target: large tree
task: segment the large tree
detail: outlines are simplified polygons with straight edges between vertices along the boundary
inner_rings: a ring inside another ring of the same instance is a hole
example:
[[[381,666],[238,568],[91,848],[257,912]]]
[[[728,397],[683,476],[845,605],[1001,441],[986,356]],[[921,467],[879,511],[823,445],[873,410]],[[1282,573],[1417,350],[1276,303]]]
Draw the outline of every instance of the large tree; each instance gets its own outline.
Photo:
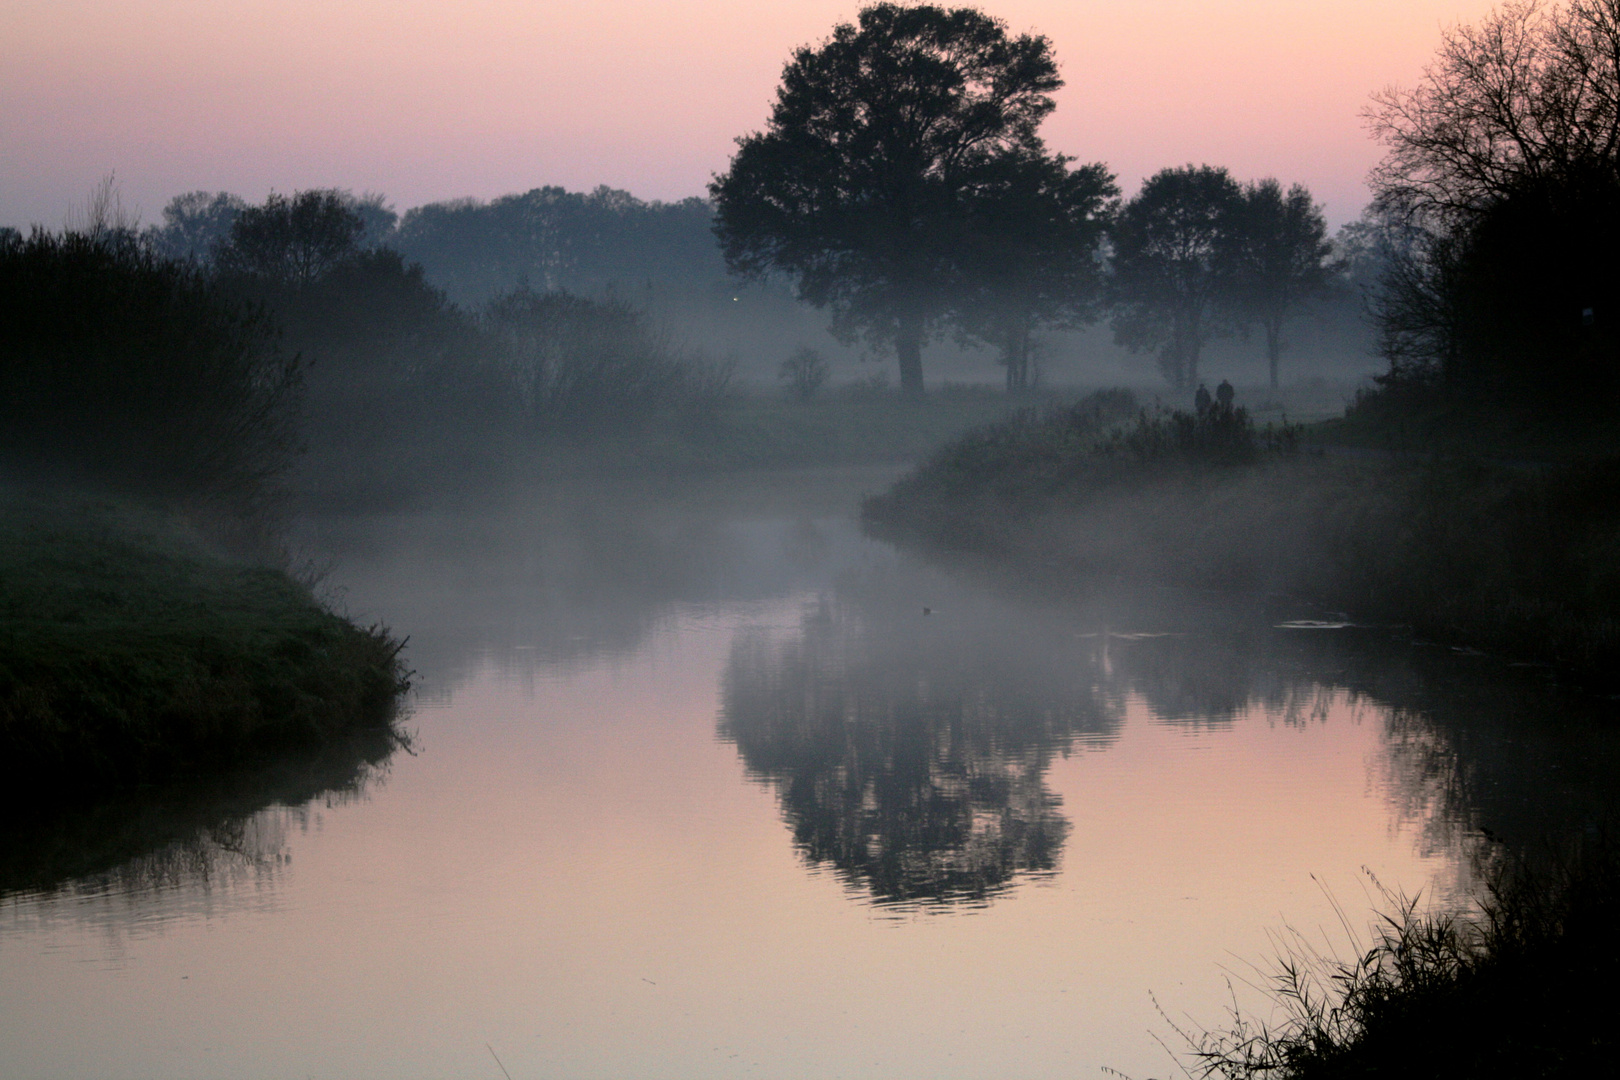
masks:
[[[1236,280],[1244,189],[1224,168],[1191,165],[1162,170],[1145,181],[1137,196],[1124,205],[1113,230],[1113,272],[1111,283],[1116,341],[1133,351],[1157,350],[1161,372],[1177,390],[1196,385],[1202,347],[1212,335],[1230,329],[1229,313]]]
[[[962,336],[985,342],[999,349],[1009,391],[1031,386],[1037,332],[1043,326],[1078,326],[1094,320],[1101,301],[1103,280],[1100,248],[1119,193],[1112,176],[1101,163],[1070,169],[1062,155],[1008,155],[985,171],[972,192],[960,261],[959,294],[954,304],[954,317]]]
[[[1589,398],[1593,388],[1620,388],[1620,312],[1615,303],[1620,287],[1613,251],[1620,246],[1620,0],[1575,0],[1565,5],[1511,2],[1477,23],[1447,30],[1436,58],[1416,86],[1377,94],[1366,118],[1388,153],[1370,177],[1377,209],[1401,239],[1374,305],[1394,379],[1417,378],[1490,390],[1497,397],[1559,390]]]
[[[1245,186],[1236,239],[1236,300],[1242,317],[1258,322],[1264,334],[1271,388],[1278,388],[1283,326],[1307,300],[1324,293],[1330,274],[1325,260],[1332,250],[1324,216],[1305,187],[1295,184],[1285,192],[1275,179],[1267,179]]]
[[[804,300],[833,310],[835,329],[895,347],[904,391],[922,392],[921,348],[931,325],[947,313],[956,280],[967,207],[979,177],[1010,156],[1047,156],[1036,128],[1054,106],[1051,94],[1062,85],[1048,40],[1042,36],[1010,36],[1004,23],[973,9],[884,3],[861,9],[857,24],[840,24],[822,46],[799,48],[787,65],[766,130],[742,138],[728,171],[711,183],[717,233],[730,268],[745,275],[788,274]]]

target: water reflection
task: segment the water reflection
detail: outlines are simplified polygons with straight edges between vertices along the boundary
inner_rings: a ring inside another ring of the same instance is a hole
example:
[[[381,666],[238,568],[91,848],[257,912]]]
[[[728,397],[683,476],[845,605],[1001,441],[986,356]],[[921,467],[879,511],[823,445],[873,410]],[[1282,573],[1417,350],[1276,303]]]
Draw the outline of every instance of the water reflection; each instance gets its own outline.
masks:
[[[776,786],[797,847],[811,863],[832,864],[843,878],[882,903],[984,901],[1016,879],[1053,872],[1069,827],[1043,780],[1049,761],[1078,742],[1105,745],[1119,725],[1120,708],[1100,693],[1086,666],[1074,664],[1073,649],[1008,633],[984,637],[977,622],[888,605],[854,605],[826,599],[805,611],[798,632],[786,641],[764,631],[739,633],[723,675],[721,735],[736,744],[751,774]]]
[[[720,736],[735,744],[751,776],[774,787],[796,848],[811,865],[824,865],[879,904],[983,903],[1017,882],[1052,874],[1071,826],[1045,778],[1053,758],[1081,747],[1103,751],[1115,741],[1133,700],[1157,722],[1194,736],[1218,736],[1240,722],[1301,727],[1329,722],[1372,723],[1383,729],[1370,774],[1397,821],[1414,827],[1423,855],[1447,855],[1460,864],[1482,833],[1522,847],[1607,815],[1609,783],[1620,757],[1603,702],[1557,693],[1540,674],[1416,644],[1391,629],[1283,622],[1251,603],[1192,597],[1114,596],[1106,602],[1034,601],[929,575],[912,567],[849,579],[806,608],[791,631],[757,627],[738,633],[722,676]]]
[[[358,799],[382,779],[400,740],[390,733],[368,733],[316,751],[284,756],[227,774],[133,791],[93,805],[13,807],[6,824],[6,843],[0,846],[0,898],[25,893],[77,896],[102,895],[134,896],[186,888],[208,890],[246,882],[270,884],[286,864],[287,832],[305,820],[313,805],[336,806]]]

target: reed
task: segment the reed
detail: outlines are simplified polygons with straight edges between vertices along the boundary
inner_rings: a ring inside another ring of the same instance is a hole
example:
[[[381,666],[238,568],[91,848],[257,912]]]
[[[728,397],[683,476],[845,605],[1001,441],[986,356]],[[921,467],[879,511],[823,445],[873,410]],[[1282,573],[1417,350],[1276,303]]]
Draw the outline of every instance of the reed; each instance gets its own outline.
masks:
[[[1611,843],[1596,833],[1551,855],[1504,858],[1488,873],[1484,894],[1471,914],[1420,911],[1417,900],[1386,894],[1388,905],[1365,950],[1348,959],[1327,959],[1300,944],[1278,957],[1268,990],[1281,1019],[1268,1024],[1234,1011],[1227,1027],[1190,1034],[1190,1065],[1200,1076],[1237,1080],[1299,1080],[1375,1076],[1520,1078],[1606,1075],[1620,1043],[1613,1020],[1620,993],[1612,978],[1620,951],[1620,868]]]

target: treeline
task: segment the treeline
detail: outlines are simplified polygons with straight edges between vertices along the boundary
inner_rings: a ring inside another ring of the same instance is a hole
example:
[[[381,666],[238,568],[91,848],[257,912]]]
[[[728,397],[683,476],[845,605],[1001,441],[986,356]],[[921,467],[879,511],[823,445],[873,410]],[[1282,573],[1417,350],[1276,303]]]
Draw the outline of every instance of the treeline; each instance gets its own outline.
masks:
[[[379,193],[332,192],[360,222],[359,245],[369,248],[387,246],[422,268],[428,279],[454,302],[474,307],[521,286],[537,291],[563,290],[594,297],[610,290],[631,294],[651,283],[662,289],[723,281],[726,271],[711,232],[712,211],[705,201],[694,198],[675,203],[647,202],[603,185],[588,193],[547,186],[485,202],[467,199],[427,204],[398,215]],[[162,212],[162,222],[143,233],[155,249],[169,257],[207,262],[232,241],[232,226],[248,204],[236,194],[197,191],[173,198]]]
[[[225,195],[182,197],[169,206],[163,226],[140,233],[113,220],[57,235],[43,230],[0,238],[0,456],[15,476],[52,478],[155,498],[258,512],[273,503],[301,449],[333,471],[398,454],[388,472],[408,470],[414,461],[439,468],[488,469],[519,444],[637,430],[708,408],[728,393],[728,371],[678,348],[647,313],[629,302],[519,285],[473,308],[456,305],[398,250],[378,242],[395,232],[378,199],[313,189],[249,205]]]
[[[1304,188],[1266,180],[1245,184],[1212,165],[1163,170],[1123,205],[1106,168],[1059,169],[1043,179],[1008,175],[1001,203],[960,240],[962,267],[925,329],[931,337],[994,351],[1010,390],[1037,384],[1041,357],[1050,354],[1054,332],[1079,330],[1108,315],[1117,344],[1153,358],[1171,386],[1196,386],[1203,349],[1212,340],[1237,336],[1257,340],[1276,386],[1291,323],[1312,320],[1319,337],[1361,338],[1361,297],[1381,253],[1358,224],[1330,243],[1321,209]],[[739,343],[775,349],[785,337],[809,348],[826,335],[793,298],[786,276],[767,274],[748,285],[731,276],[716,237],[716,206],[712,201],[648,202],[604,186],[587,193],[547,186],[485,202],[470,199],[428,204],[397,215],[379,194],[333,193],[361,220],[360,247],[394,249],[452,302],[474,309],[513,289],[554,290],[630,303],[679,320],[688,336]],[[174,198],[144,236],[159,253],[209,264],[226,243],[246,201],[227,193],[194,192]],[[891,352],[897,343],[864,330],[863,315],[835,311],[830,329],[846,343]],[[826,296],[800,282],[799,299],[817,306]],[[764,375],[791,351],[755,359]]]

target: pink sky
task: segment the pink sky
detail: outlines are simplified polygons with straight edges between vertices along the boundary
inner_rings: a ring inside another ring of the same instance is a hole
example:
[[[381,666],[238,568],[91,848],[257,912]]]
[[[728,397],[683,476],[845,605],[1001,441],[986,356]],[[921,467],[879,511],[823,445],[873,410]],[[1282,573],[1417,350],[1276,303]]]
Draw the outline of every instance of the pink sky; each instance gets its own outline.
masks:
[[[701,195],[712,173],[725,169],[735,136],[763,126],[783,63],[795,46],[820,40],[859,5],[818,0],[554,3],[537,0],[6,0],[0,7],[0,224],[58,226],[103,175],[115,171],[125,206],[151,222],[171,195],[194,189],[230,190],[256,201],[272,190],[333,186],[385,192],[398,209],[460,196],[491,197],[553,183],[580,190],[604,183],[652,200]],[[1494,5],[1483,0],[1009,0],[983,6],[1018,31],[1037,31],[1051,38],[1068,84],[1044,132],[1054,149],[1113,167],[1127,192],[1157,168],[1195,162],[1227,165],[1240,179],[1271,175],[1308,184],[1335,223],[1356,217],[1366,197],[1363,175],[1379,154],[1357,116],[1372,90],[1417,80],[1445,24],[1476,20]]]

